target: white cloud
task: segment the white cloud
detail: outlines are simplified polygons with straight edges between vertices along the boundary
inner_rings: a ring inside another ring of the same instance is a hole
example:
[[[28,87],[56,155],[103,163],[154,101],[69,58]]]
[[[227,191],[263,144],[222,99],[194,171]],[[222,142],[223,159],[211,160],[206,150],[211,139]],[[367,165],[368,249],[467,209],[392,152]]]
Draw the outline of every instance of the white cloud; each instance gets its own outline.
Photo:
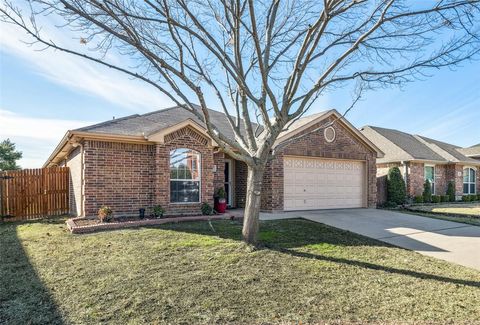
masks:
[[[0,109],[0,140],[10,138],[16,145],[19,150],[23,152],[23,157],[19,163],[22,168],[37,168],[41,167],[65,133],[68,130],[91,124],[93,122],[74,120],[54,119],[26,117],[7,110]]]
[[[22,41],[32,41],[25,33],[14,25],[3,24],[0,33],[0,51],[5,51],[28,63],[36,72],[61,85],[96,96],[133,111],[141,112],[171,105],[170,100],[151,86],[137,80],[133,80],[123,73],[99,65],[93,62],[63,52],[50,49],[39,51],[40,45],[29,46]],[[60,30],[52,28],[54,22],[46,21],[42,30],[43,38],[53,40],[58,44],[85,51],[86,47],[81,45],[74,39],[74,35],[70,33],[65,29]],[[109,59],[117,63],[124,58],[110,55]]]

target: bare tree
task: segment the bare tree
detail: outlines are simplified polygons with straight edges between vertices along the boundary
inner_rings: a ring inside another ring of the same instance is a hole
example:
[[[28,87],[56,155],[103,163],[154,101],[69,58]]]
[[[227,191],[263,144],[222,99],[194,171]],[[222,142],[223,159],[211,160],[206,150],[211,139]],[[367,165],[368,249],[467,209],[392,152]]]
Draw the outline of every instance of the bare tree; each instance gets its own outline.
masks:
[[[245,241],[254,244],[256,240],[263,177],[267,162],[274,154],[274,144],[280,133],[304,114],[324,92],[355,83],[354,104],[365,90],[406,83],[428,75],[433,70],[447,66],[455,66],[465,60],[473,59],[480,50],[480,0],[375,0],[143,0],[26,0],[26,9],[7,1],[0,8],[1,20],[21,27],[37,43],[104,65],[150,84],[177,104],[203,120],[210,135],[226,153],[248,165],[248,180],[243,235]],[[52,15],[65,23],[57,28],[69,28],[82,35],[81,43],[95,45],[82,51],[64,47],[42,34],[37,22],[39,15]],[[210,120],[205,97],[212,94],[224,112],[235,135],[235,140],[226,137]],[[106,55],[110,50],[129,58],[124,65],[108,62]]]

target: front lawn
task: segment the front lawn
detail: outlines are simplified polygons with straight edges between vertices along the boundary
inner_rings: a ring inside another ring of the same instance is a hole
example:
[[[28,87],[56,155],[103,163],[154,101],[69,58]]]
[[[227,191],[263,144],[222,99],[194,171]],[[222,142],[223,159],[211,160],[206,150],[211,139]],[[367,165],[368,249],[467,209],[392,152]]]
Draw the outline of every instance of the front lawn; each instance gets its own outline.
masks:
[[[471,322],[480,320],[480,272],[452,264],[319,224],[300,219],[262,222],[260,236],[265,248],[253,251],[240,242],[241,223],[227,221],[178,223],[152,228],[133,229],[84,235],[72,235],[66,231],[64,220],[0,224],[0,323],[16,324],[35,323],[187,323],[257,323],[316,322],[327,320],[396,322],[424,320],[441,321],[449,320]]]

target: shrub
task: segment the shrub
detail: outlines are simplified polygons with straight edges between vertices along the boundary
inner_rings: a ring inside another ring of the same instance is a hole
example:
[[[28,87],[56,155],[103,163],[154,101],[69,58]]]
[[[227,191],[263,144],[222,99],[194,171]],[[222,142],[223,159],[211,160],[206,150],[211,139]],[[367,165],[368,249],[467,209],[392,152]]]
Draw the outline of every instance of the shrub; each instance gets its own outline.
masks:
[[[450,200],[450,196],[448,195],[442,195],[441,198],[441,202],[449,202]]]
[[[470,200],[470,196],[468,195],[463,195],[462,197],[462,201],[465,202],[469,202]]]
[[[470,195],[470,201],[476,201],[477,199],[477,195]]]
[[[214,198],[218,199],[222,199],[226,198],[226,192],[224,188],[225,187],[220,187],[216,189],[214,193]]]
[[[426,180],[424,184],[424,190],[422,196],[423,194],[423,201],[426,203],[430,203],[432,199],[432,191],[431,184],[429,180]]]
[[[414,198],[414,202],[417,203],[424,203],[424,199],[423,196],[419,195],[420,196],[415,196]]]
[[[387,177],[387,202],[389,201],[397,204],[397,205],[405,203],[406,192],[405,183],[403,178],[398,167],[393,167],[389,169]]]
[[[395,208],[399,205],[398,204],[392,201],[388,201],[384,203],[383,206],[385,208]]]
[[[450,203],[455,201],[455,187],[453,182],[451,180],[448,184],[447,188],[446,195],[448,195]]]
[[[477,201],[480,201],[480,194],[477,194]]]
[[[98,216],[101,222],[109,222],[113,220],[113,213],[110,207],[106,206],[101,206],[98,211]]]
[[[158,218],[162,218],[165,212],[165,209],[160,205],[155,205],[153,208],[153,213],[154,217]]]
[[[213,208],[209,203],[205,202],[203,204],[202,202],[201,209],[202,215],[212,215],[213,213]]]
[[[431,200],[432,198],[432,203],[440,203],[441,199],[439,195],[432,195]]]

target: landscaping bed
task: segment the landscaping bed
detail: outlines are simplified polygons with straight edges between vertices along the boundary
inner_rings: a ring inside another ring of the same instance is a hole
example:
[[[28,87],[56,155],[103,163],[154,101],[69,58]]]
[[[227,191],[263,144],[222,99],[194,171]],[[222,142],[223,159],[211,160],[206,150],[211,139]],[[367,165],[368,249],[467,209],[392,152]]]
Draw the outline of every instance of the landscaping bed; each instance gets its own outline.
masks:
[[[228,220],[173,223],[158,226],[98,233],[90,236],[71,236],[64,226],[65,218],[32,222],[0,224],[0,324],[213,324],[368,323],[475,323],[480,321],[480,272],[317,223],[301,219],[261,221],[259,237],[263,249],[252,250],[240,241],[242,222]]]
[[[226,214],[205,216],[206,215],[196,216],[184,216],[176,217],[154,218],[145,218],[141,219],[138,217],[116,217],[113,221],[107,222],[102,222],[98,219],[94,218],[71,218],[66,221],[67,227],[72,233],[77,234],[90,233],[99,231],[110,230],[148,226],[163,225],[161,224],[194,221],[220,220],[225,219],[238,219],[242,217],[234,213],[224,213]]]
[[[468,216],[474,218],[480,218],[480,202],[476,203],[449,203],[439,204],[417,205],[413,205],[406,207],[409,210],[417,212],[426,212],[428,213],[445,215],[455,217],[463,217]]]

